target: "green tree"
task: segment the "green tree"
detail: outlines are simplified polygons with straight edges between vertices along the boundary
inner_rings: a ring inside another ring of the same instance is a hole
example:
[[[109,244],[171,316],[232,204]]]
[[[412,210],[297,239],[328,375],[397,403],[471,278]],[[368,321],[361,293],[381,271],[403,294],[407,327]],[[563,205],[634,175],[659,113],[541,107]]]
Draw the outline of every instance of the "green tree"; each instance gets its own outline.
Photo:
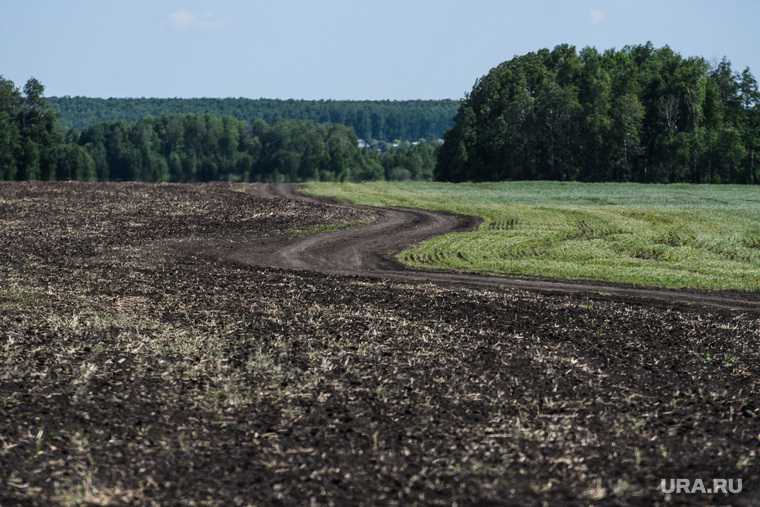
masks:
[[[518,56],[497,66],[479,80],[462,102],[452,127],[444,137],[444,145],[439,149],[435,177],[449,181],[540,178],[656,182],[688,181],[757,182],[756,154],[758,141],[758,85],[748,69],[737,75],[726,58],[712,69],[702,57],[685,58],[667,47],[655,48],[649,43],[601,53],[589,47],[577,54],[573,46],[563,45]]]
[[[0,76],[0,178],[6,180],[15,180],[17,176],[17,170],[19,163],[17,159],[22,149],[21,134],[19,130],[18,119],[21,106],[21,95],[14,83]]]
[[[96,176],[96,168],[95,163],[88,151],[84,147],[73,144],[65,144],[58,147],[56,151],[56,168],[55,179],[62,181],[69,180],[94,180]]]

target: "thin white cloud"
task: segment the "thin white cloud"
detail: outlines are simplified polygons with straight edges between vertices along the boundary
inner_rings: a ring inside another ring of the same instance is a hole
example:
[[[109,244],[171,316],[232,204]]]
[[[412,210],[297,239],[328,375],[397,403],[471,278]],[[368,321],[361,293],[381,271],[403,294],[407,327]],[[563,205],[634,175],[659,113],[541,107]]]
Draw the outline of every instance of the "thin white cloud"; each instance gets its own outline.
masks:
[[[191,30],[204,31],[216,30],[222,28],[223,24],[220,20],[215,17],[212,13],[198,14],[190,10],[182,8],[172,12],[168,17],[169,23],[172,28],[179,31],[187,31]]]
[[[607,13],[605,10],[597,8],[592,8],[589,12],[591,23],[594,25],[598,25],[604,23],[607,19]]]

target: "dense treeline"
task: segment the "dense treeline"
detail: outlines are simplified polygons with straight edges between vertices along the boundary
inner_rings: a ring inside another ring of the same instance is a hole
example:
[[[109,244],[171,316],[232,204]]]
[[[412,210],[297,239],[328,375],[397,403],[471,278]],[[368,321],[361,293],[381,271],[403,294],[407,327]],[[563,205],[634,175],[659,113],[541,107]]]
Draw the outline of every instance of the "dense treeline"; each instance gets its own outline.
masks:
[[[726,59],[712,66],[700,57],[685,58],[666,47],[658,49],[648,44],[601,52],[564,45],[523,55],[501,64],[479,80],[460,106],[440,150],[435,142],[372,143],[369,149],[359,149],[354,129],[365,139],[434,137],[448,125],[446,110],[458,104],[452,101],[290,101],[231,99],[44,99],[42,84],[31,78],[22,90],[0,76],[0,179],[104,179],[162,181],[205,181],[225,179],[260,181],[415,179],[466,180],[534,179],[602,181],[760,183],[760,91],[749,68],[737,74]],[[66,111],[81,126],[100,118],[125,118],[65,131],[59,126],[56,108]],[[224,114],[185,114],[211,110]]]
[[[383,167],[386,180],[432,180],[437,160],[438,144],[429,142],[418,142],[412,143],[406,142],[397,147],[387,148],[377,154]]]
[[[4,79],[0,76],[0,179],[9,180],[52,179],[88,179],[94,176],[94,165],[86,150],[78,145],[65,142],[63,131],[58,126],[56,113],[47,103],[43,97],[44,88],[40,82],[31,78],[25,85],[22,93],[12,81]]]
[[[381,101],[342,101],[322,100],[318,101],[232,98],[222,99],[203,98],[195,99],[117,98],[105,99],[78,97],[60,97],[47,99],[60,113],[64,126],[82,129],[100,123],[124,120],[135,121],[151,116],[155,117],[176,114],[208,114],[233,117],[251,123],[259,118],[271,124],[283,119],[297,119],[310,120],[321,123],[335,123],[350,126],[360,139],[411,140],[440,138],[452,125],[459,101],[449,100]]]
[[[184,181],[238,180],[243,181],[375,180],[390,179],[431,179],[436,161],[436,147],[433,143],[406,144],[383,151],[359,149],[356,136],[348,126],[333,124],[320,124],[303,120],[282,120],[270,125],[259,119],[251,125],[235,118],[206,115],[172,115],[141,120],[135,123],[117,122],[97,125],[69,137],[90,154],[94,162],[97,178],[103,180]]]
[[[757,83],[748,68],[737,74],[726,59],[712,67],[702,58],[685,58],[666,47],[658,49],[648,44],[601,52],[587,47],[578,53],[573,46],[563,45],[519,56],[496,67],[478,81],[459,109],[453,127],[446,135],[436,169],[436,178],[451,181],[521,179],[662,182],[717,182],[760,183],[760,170],[757,153],[760,148],[760,98]]]
[[[0,180],[56,179],[170,181],[213,181],[217,180],[268,181],[411,179],[431,179],[435,164],[437,144],[404,142],[396,146],[381,142],[379,149],[360,149],[352,128],[338,124],[322,124],[304,120],[283,120],[270,124],[258,119],[251,124],[235,118],[210,115],[168,115],[131,122],[123,121],[97,124],[82,131],[72,129],[65,132],[58,126],[57,113],[43,98],[43,85],[31,78],[21,93],[11,81],[0,78]]]
[[[346,126],[286,119],[270,125],[260,119],[251,125],[235,118],[206,115],[173,115],[144,119],[134,123],[122,122],[100,124],[84,130],[75,141],[93,156],[98,180],[180,181],[208,181],[232,179],[250,181],[359,180],[384,179],[384,168],[372,154],[358,149],[356,135]]]

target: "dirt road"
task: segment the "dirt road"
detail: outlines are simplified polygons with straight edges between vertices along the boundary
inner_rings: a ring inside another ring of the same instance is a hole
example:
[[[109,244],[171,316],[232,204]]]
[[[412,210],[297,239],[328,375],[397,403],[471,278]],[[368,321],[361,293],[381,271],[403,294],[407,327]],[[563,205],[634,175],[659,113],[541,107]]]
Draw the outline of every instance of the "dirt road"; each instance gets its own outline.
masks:
[[[256,265],[343,275],[352,275],[460,286],[512,288],[551,293],[565,293],[651,304],[682,306],[699,306],[720,309],[760,312],[760,298],[739,293],[723,292],[708,292],[647,288],[580,281],[564,281],[485,275],[448,271],[416,270],[404,266],[394,259],[395,254],[412,245],[441,234],[472,230],[482,222],[478,217],[459,216],[441,212],[402,208],[369,208],[324,201],[301,194],[294,184],[263,184],[252,186],[249,191],[261,197],[282,199],[345,208],[359,208],[372,209],[379,219],[370,224],[337,231],[315,234],[275,246],[274,250],[237,253],[235,260]]]

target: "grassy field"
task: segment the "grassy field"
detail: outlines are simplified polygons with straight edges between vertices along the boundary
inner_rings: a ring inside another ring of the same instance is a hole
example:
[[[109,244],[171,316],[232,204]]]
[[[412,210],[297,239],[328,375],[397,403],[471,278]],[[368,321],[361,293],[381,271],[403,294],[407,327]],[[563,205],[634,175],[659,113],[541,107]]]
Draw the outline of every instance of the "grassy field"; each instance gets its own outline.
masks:
[[[358,184],[313,183],[306,186],[307,193],[368,205],[416,207],[481,216],[485,221],[476,232],[452,234],[435,238],[401,253],[400,260],[409,265],[426,268],[441,268],[548,278],[597,280],[648,286],[707,289],[760,290],[760,188],[749,186],[723,185],[651,185],[604,183],[512,182],[461,184],[418,182],[391,183],[377,182]]]

